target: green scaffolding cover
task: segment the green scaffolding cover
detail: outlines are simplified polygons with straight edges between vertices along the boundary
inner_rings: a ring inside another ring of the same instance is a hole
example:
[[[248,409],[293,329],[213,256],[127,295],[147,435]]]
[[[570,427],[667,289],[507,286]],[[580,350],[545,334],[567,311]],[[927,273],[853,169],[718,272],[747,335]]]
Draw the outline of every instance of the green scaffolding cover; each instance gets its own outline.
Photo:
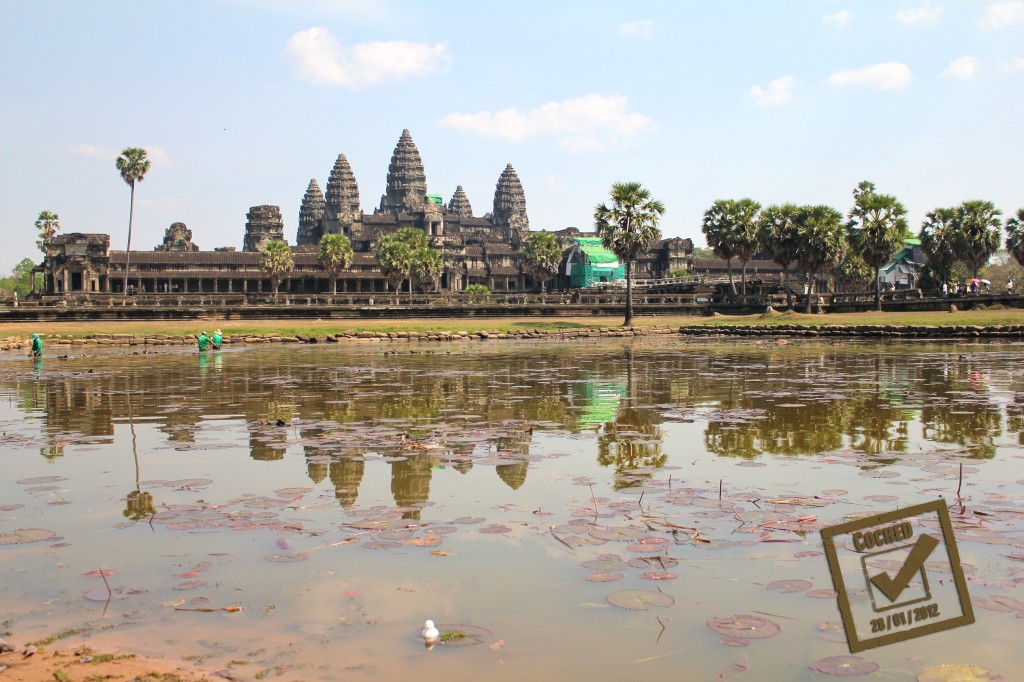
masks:
[[[569,275],[570,287],[587,287],[601,284],[624,278],[625,274],[625,267],[620,263],[614,252],[602,245],[601,238],[574,238],[581,254],[578,261],[571,264]]]

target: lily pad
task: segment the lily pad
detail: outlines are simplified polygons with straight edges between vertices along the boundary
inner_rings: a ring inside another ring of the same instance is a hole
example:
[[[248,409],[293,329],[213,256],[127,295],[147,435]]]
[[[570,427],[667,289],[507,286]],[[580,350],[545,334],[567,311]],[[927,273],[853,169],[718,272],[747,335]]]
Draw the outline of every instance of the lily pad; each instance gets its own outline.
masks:
[[[616,559],[596,559],[582,562],[581,565],[586,568],[596,571],[621,571],[626,569],[628,565],[626,562]]]
[[[484,642],[486,638],[493,636],[493,633],[487,629],[479,626],[456,624],[439,624],[435,626],[439,632],[438,643],[445,646],[470,646],[480,644]]]
[[[779,580],[771,582],[765,585],[766,589],[771,590],[777,590],[786,593],[802,592],[809,589],[814,585],[808,580],[790,579],[788,580]]]
[[[31,528],[29,529],[20,529],[16,530],[12,533],[0,533],[0,545],[22,544],[48,540],[56,536],[56,532],[44,529]]]
[[[918,674],[916,682],[997,682],[1003,678],[987,669],[978,666],[962,664],[947,664],[930,667]]]
[[[36,484],[44,484],[58,482],[67,480],[67,477],[56,475],[51,476],[42,476],[17,480],[16,483],[21,484],[33,485]]]
[[[586,576],[586,580],[592,582],[610,582],[619,580],[624,578],[624,574],[620,573],[604,572],[595,572]]]
[[[772,637],[780,633],[781,629],[778,624],[761,617],[741,614],[720,618],[712,618],[707,621],[708,627],[713,631],[727,637],[750,639],[756,639]]]
[[[629,610],[647,610],[648,606],[669,607],[675,603],[674,598],[664,593],[644,590],[621,590],[607,595],[607,599],[612,605]]]
[[[840,655],[823,658],[808,666],[813,671],[836,676],[858,676],[870,674],[878,670],[880,666],[878,664],[858,656],[848,655]]]

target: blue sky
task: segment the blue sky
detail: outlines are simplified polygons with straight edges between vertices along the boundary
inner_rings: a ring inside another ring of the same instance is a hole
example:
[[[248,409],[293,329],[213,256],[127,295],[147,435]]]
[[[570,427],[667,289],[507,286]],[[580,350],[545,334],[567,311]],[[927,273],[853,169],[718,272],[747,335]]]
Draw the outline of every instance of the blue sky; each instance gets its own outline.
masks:
[[[138,145],[148,149],[153,168],[138,188],[132,248],[150,250],[173,221],[186,222],[201,248],[241,246],[247,209],[264,203],[281,206],[287,239],[294,243],[299,205],[311,177],[324,187],[336,156],[345,153],[357,177],[363,210],[372,213],[385,189],[389,159],[403,129],[409,128],[424,161],[429,191],[448,198],[463,184],[477,216],[490,211],[496,180],[509,162],[523,181],[532,229],[591,228],[594,205],[605,200],[613,181],[640,181],[665,203],[664,235],[691,237],[701,246],[700,215],[716,199],[750,196],[761,202],[827,203],[846,213],[854,186],[865,178],[905,202],[915,232],[928,210],[977,198],[991,200],[1009,216],[1023,205],[1024,0],[740,0],[639,2],[561,1],[235,0],[160,2],[0,0],[0,222],[6,241],[0,268],[4,273],[24,256],[40,260],[33,223],[41,209],[57,211],[64,232],[105,232],[123,250],[127,234],[129,191],[113,165],[121,148]]]

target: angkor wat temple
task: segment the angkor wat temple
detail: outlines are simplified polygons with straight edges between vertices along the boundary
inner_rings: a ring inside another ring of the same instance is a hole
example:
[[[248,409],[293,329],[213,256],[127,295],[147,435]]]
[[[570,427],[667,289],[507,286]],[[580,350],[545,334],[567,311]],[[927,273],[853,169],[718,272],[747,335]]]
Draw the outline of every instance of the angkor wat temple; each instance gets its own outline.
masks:
[[[350,238],[355,253],[352,264],[337,276],[338,294],[386,292],[389,286],[374,254],[378,238],[408,226],[425,231],[432,247],[440,251],[444,267],[439,283],[440,291],[462,291],[470,284],[482,284],[493,292],[527,292],[539,288],[521,264],[520,251],[530,232],[524,189],[514,168],[509,163],[498,177],[491,212],[477,218],[461,185],[456,188],[446,206],[441,195],[428,193],[424,164],[408,130],[403,131],[390,161],[385,192],[372,215],[362,212],[357,180],[344,154],[338,156],[323,192],[315,179],[311,180],[301,202],[293,255],[295,270],[281,283],[283,294],[330,294],[333,290],[333,276],[317,262],[316,247],[323,234],[341,234]],[[123,293],[126,266],[130,293],[163,294],[265,294],[271,292],[271,281],[260,267],[259,250],[267,240],[287,240],[279,206],[252,206],[247,215],[242,251],[227,246],[204,252],[192,242],[192,232],[180,221],[168,227],[163,243],[151,251],[110,250],[110,235],[73,233],[60,235],[47,242],[44,263],[36,269],[44,274],[44,296]],[[688,239],[674,238],[659,241],[633,265],[637,278],[662,278],[688,266],[693,243]],[[555,232],[567,254],[583,232],[572,227]],[[564,266],[555,284],[567,284]]]

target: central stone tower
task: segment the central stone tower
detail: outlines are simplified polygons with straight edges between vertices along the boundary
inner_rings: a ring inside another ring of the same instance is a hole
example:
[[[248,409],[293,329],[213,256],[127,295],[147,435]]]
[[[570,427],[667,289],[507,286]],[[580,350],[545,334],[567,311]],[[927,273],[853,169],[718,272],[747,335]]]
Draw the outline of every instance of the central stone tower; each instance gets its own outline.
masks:
[[[388,170],[386,193],[382,196],[379,212],[393,214],[422,212],[427,201],[427,190],[425,172],[420,155],[411,137],[409,130],[405,128],[394,151]]]

